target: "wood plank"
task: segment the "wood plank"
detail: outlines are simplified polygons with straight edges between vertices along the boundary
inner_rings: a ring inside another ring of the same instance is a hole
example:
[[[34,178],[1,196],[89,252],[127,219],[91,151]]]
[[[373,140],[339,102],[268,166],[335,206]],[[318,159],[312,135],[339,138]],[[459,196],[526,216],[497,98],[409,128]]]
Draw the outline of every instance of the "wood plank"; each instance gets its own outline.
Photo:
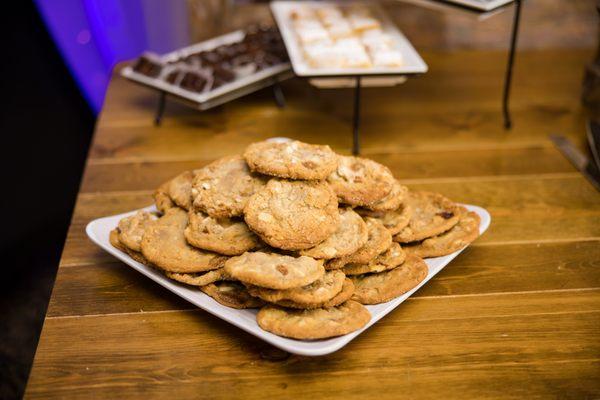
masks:
[[[469,248],[412,297],[412,298],[485,294],[548,290],[553,291],[592,288],[600,288],[600,241],[557,243],[559,244],[487,246]],[[126,265],[115,260],[111,263],[60,268],[47,313],[49,317],[64,316],[125,313],[191,309],[196,308],[140,274]]]
[[[237,397],[248,398],[282,397],[287,393],[301,393],[305,396],[359,398],[376,392],[383,398],[397,398],[399,393],[411,393],[411,397],[486,397],[507,394],[507,387],[520,397],[551,396],[573,389],[573,393],[593,397],[600,394],[600,382],[593,377],[600,372],[600,291],[582,291],[563,296],[547,293],[477,297],[433,298],[409,301],[340,351],[325,357],[313,358],[283,355],[258,340],[203,312],[176,312],[47,319],[28,388],[27,397],[72,397],[89,395],[91,389],[97,397],[118,391],[120,396],[131,397],[150,393],[154,396],[192,397],[201,393],[213,398]]]
[[[520,54],[512,99],[515,127],[507,132],[502,127],[499,107],[505,52],[467,52],[455,53],[438,52],[430,54],[431,73],[395,88],[365,89],[361,126],[364,154],[407,149],[459,149],[552,146],[546,137],[549,133],[560,132],[572,136],[581,142],[584,114],[579,105],[580,77],[569,71],[580,70],[590,56],[589,51],[573,52],[526,52]],[[244,98],[208,112],[200,113],[170,102],[163,126],[159,128],[152,126],[152,115],[156,99],[154,93],[116,78],[107,95],[106,106],[98,125],[96,138],[90,154],[91,159],[161,160],[179,157],[185,159],[208,159],[240,151],[251,142],[274,136],[287,136],[310,142],[324,142],[343,152],[350,151],[351,92],[346,90],[319,91],[296,79],[285,83],[289,107],[279,111],[274,105],[268,90]],[[546,74],[518,74],[519,68],[525,71],[545,70]],[[548,76],[552,76],[552,95],[548,94]],[[464,65],[469,65],[469,72],[465,73]]]
[[[387,154],[371,154],[369,157],[389,167],[398,179],[420,179],[454,177],[470,177],[500,175],[539,174],[574,172],[575,170],[567,160],[554,148],[527,148],[517,149],[424,152],[414,152]],[[152,190],[165,181],[183,171],[199,168],[211,160],[184,160],[186,161],[162,162],[92,163],[87,166],[80,190],[81,193],[94,192],[144,190]],[[537,160],[533,164],[530,160]]]

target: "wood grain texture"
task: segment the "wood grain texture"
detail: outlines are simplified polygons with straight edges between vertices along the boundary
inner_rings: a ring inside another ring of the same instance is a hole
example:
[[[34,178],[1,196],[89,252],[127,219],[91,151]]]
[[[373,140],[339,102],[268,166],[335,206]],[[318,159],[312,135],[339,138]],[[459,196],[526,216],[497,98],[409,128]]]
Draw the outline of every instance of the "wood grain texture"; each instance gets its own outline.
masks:
[[[486,296],[486,301],[475,297],[435,298],[409,301],[371,328],[369,335],[362,335],[341,351],[325,357],[311,358],[293,356],[276,361],[263,359],[276,352],[264,343],[202,311],[143,313],[70,318],[46,319],[46,329],[54,332],[52,339],[43,337],[40,346],[46,350],[38,355],[39,375],[32,375],[28,395],[33,397],[85,396],[90,393],[100,396],[118,392],[120,396],[135,397],[147,395],[158,396],[194,397],[200,393],[210,398],[252,398],[279,397],[300,392],[302,396],[360,398],[374,393],[383,398],[397,398],[398,393],[411,393],[416,397],[457,396],[499,396],[509,387],[517,397],[534,392],[541,396],[568,389],[579,395],[598,396],[600,385],[593,377],[599,372],[600,330],[599,290],[573,292],[567,298],[550,293]],[[124,340],[133,332],[136,340]]]
[[[458,201],[481,205],[493,214],[489,231],[404,304],[337,353],[317,358],[290,356],[187,303],[97,248],[85,237],[85,225],[93,219],[150,205],[150,194],[158,184],[183,170],[201,166],[223,155],[240,153],[248,143],[274,136],[285,136],[316,143],[326,143],[346,155],[350,150],[351,90],[318,91],[299,79],[283,83],[288,105],[283,111],[275,107],[268,89],[201,114],[170,100],[161,128],[151,125],[157,94],[113,76],[96,130],[26,394],[26,398],[320,398],[552,398],[599,398],[600,390],[600,195],[556,151],[546,135],[557,132],[567,135],[581,146],[586,113],[579,104],[581,73],[594,49],[526,51],[518,53],[512,97],[514,128],[507,132],[501,127],[500,100],[506,52],[461,49],[421,51],[430,68],[430,73],[394,88],[363,90],[361,126],[363,153],[383,163],[413,189],[438,191]]]

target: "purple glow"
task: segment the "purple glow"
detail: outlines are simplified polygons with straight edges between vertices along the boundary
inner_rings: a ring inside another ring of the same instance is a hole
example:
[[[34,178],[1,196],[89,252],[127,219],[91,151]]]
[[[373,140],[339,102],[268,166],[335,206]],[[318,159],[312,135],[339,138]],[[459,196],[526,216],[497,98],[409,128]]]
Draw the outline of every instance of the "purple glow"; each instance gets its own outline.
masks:
[[[113,68],[118,62],[136,57],[146,50],[163,53],[189,44],[189,35],[186,0],[167,1],[155,0],[35,0],[37,7],[64,60],[88,103],[96,113],[100,111]]]

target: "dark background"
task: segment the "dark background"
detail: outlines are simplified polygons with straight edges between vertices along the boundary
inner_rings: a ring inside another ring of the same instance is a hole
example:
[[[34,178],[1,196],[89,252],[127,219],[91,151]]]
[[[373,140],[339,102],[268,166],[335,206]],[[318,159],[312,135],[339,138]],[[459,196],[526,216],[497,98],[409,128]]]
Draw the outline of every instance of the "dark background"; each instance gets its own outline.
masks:
[[[33,4],[27,1],[11,2],[10,11],[4,13],[2,28],[3,54],[0,75],[3,99],[0,108],[0,130],[2,134],[1,181],[2,187],[1,206],[3,218],[0,240],[1,279],[0,290],[0,399],[21,398],[37,344],[45,313],[95,121],[95,117],[80,93]]]

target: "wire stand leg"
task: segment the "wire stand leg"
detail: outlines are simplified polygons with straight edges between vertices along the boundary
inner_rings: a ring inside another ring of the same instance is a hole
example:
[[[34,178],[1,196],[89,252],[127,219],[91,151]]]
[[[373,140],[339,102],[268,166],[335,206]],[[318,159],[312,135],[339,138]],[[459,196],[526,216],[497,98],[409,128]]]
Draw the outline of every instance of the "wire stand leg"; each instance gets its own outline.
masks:
[[[521,0],[515,0],[515,6],[509,54],[504,84],[502,106],[505,129],[512,129],[512,121],[509,108],[509,101],[512,78],[513,67],[520,21],[521,5]]]
[[[359,131],[360,123],[360,111],[361,81],[361,77],[357,75],[354,95],[354,100],[353,123],[353,140],[352,155],[360,155],[360,135]]]
[[[166,99],[166,92],[162,91],[161,90],[159,97],[159,99],[154,119],[154,125],[156,126],[160,126],[162,121],[163,114],[164,114]]]
[[[284,108],[286,105],[285,97],[279,81],[275,81],[275,82],[272,87],[274,99],[276,104],[279,109]]]

